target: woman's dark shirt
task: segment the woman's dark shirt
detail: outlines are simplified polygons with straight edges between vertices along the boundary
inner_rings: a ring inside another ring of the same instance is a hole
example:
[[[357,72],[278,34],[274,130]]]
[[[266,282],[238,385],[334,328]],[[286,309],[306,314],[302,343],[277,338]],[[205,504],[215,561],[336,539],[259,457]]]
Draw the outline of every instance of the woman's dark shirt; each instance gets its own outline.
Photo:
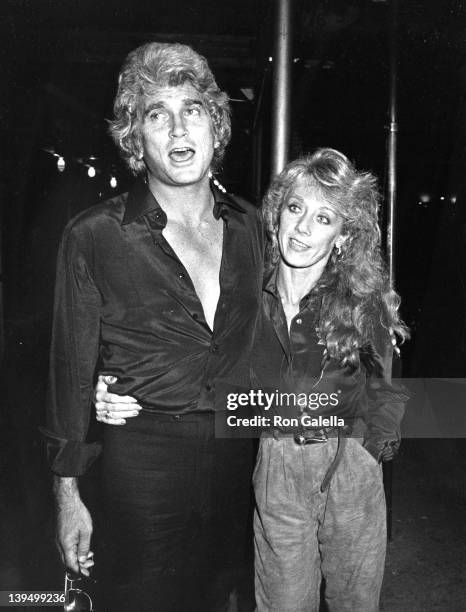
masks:
[[[167,221],[166,215],[142,180],[138,180],[132,191],[93,207],[73,219],[65,229],[58,257],[46,429],[49,459],[54,473],[71,476],[81,475],[99,452],[99,446],[87,440],[96,370],[116,376],[119,382],[111,387],[111,392],[135,397],[145,410],[172,415],[214,411],[213,395],[216,379],[227,376],[239,360],[249,354],[261,298],[263,262],[263,232],[259,211],[247,202],[215,190],[214,217],[223,219],[224,226],[219,298],[212,332],[207,325],[201,304],[188,273],[162,234]]]
[[[312,394],[312,407],[307,403],[305,412],[312,417],[328,417],[333,416],[344,419],[346,425],[353,426],[362,419],[365,425],[365,437],[381,448],[388,442],[398,442],[400,435],[400,424],[408,397],[405,390],[392,384],[387,369],[388,356],[391,352],[390,336],[382,327],[378,330],[369,360],[362,354],[360,368],[354,372],[341,366],[335,359],[326,359],[324,355],[324,344],[319,338],[317,331],[324,288],[318,287],[302,298],[297,315],[292,319],[289,332],[283,307],[276,285],[277,268],[265,278],[263,293],[263,307],[256,334],[252,355],[251,372],[254,386],[270,393],[276,391],[285,394]],[[285,408],[287,401],[285,397],[280,406],[274,406],[268,415],[277,414],[287,417],[300,415],[303,406],[295,405],[290,411]],[[318,394],[324,405],[319,404]]]

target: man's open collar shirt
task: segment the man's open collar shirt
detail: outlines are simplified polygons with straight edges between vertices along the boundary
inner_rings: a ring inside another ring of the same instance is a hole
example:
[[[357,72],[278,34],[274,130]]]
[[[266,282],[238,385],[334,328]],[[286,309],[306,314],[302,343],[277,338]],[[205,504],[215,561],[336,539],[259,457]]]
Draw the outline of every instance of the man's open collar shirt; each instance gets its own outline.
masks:
[[[88,209],[71,221],[65,230],[58,257],[46,431],[49,459],[53,471],[59,475],[81,475],[99,452],[99,445],[87,441],[96,369],[116,376],[119,381],[110,388],[112,392],[135,397],[143,408],[157,413],[178,415],[190,412],[210,412],[214,410],[215,381],[228,375],[240,359],[250,352],[256,318],[260,306],[263,264],[263,232],[258,209],[243,200],[214,190],[215,203],[213,215],[224,222],[222,258],[220,272],[220,294],[212,332],[206,321],[202,306],[188,273],[162,233],[167,221],[166,215],[143,180],[139,179],[130,192]]]

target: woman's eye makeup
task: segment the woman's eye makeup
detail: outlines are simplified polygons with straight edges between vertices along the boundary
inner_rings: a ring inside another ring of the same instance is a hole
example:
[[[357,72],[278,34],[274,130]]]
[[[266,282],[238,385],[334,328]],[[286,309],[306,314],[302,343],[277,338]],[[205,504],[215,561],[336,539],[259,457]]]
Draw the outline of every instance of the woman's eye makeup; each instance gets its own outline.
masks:
[[[332,223],[332,219],[330,215],[326,213],[319,213],[314,216],[318,223],[328,225]],[[298,204],[292,202],[287,205],[287,209],[292,213],[300,213],[302,209]]]
[[[317,217],[316,217],[319,222],[326,225],[331,223],[331,221],[330,217],[324,214],[318,214]]]

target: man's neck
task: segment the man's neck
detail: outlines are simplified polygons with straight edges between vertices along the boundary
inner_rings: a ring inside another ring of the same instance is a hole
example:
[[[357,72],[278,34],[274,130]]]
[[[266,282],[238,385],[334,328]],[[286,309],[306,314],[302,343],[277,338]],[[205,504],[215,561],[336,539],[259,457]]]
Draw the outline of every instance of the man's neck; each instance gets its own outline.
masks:
[[[169,220],[191,225],[201,222],[207,216],[212,216],[213,198],[208,177],[194,184],[190,185],[177,186],[167,185],[148,176],[148,184],[149,188],[166,214]]]

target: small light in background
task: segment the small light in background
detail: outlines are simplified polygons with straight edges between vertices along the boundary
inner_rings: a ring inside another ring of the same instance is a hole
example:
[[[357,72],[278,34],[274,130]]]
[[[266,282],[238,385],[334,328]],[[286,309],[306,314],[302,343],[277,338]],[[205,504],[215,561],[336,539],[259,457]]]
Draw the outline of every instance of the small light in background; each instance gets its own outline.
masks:
[[[444,195],[443,197],[442,195],[440,198],[441,201],[444,201],[445,199]]]
[[[273,57],[271,56],[269,56],[268,61],[271,62],[273,61]]]
[[[430,202],[431,199],[429,194],[425,193],[424,193],[420,195],[420,201],[424,203],[426,203]]]
[[[64,171],[65,170],[65,166],[66,164],[64,158],[61,156],[60,155],[57,161],[57,168],[60,173]]]
[[[457,196],[456,195],[452,195],[450,199],[450,200],[452,204],[456,204],[457,200]]]
[[[93,166],[89,166],[88,169],[88,175],[90,178],[94,178],[96,175],[96,171],[94,167]]]
[[[117,180],[113,175],[110,180],[110,185],[112,188],[116,188],[117,186]]]

